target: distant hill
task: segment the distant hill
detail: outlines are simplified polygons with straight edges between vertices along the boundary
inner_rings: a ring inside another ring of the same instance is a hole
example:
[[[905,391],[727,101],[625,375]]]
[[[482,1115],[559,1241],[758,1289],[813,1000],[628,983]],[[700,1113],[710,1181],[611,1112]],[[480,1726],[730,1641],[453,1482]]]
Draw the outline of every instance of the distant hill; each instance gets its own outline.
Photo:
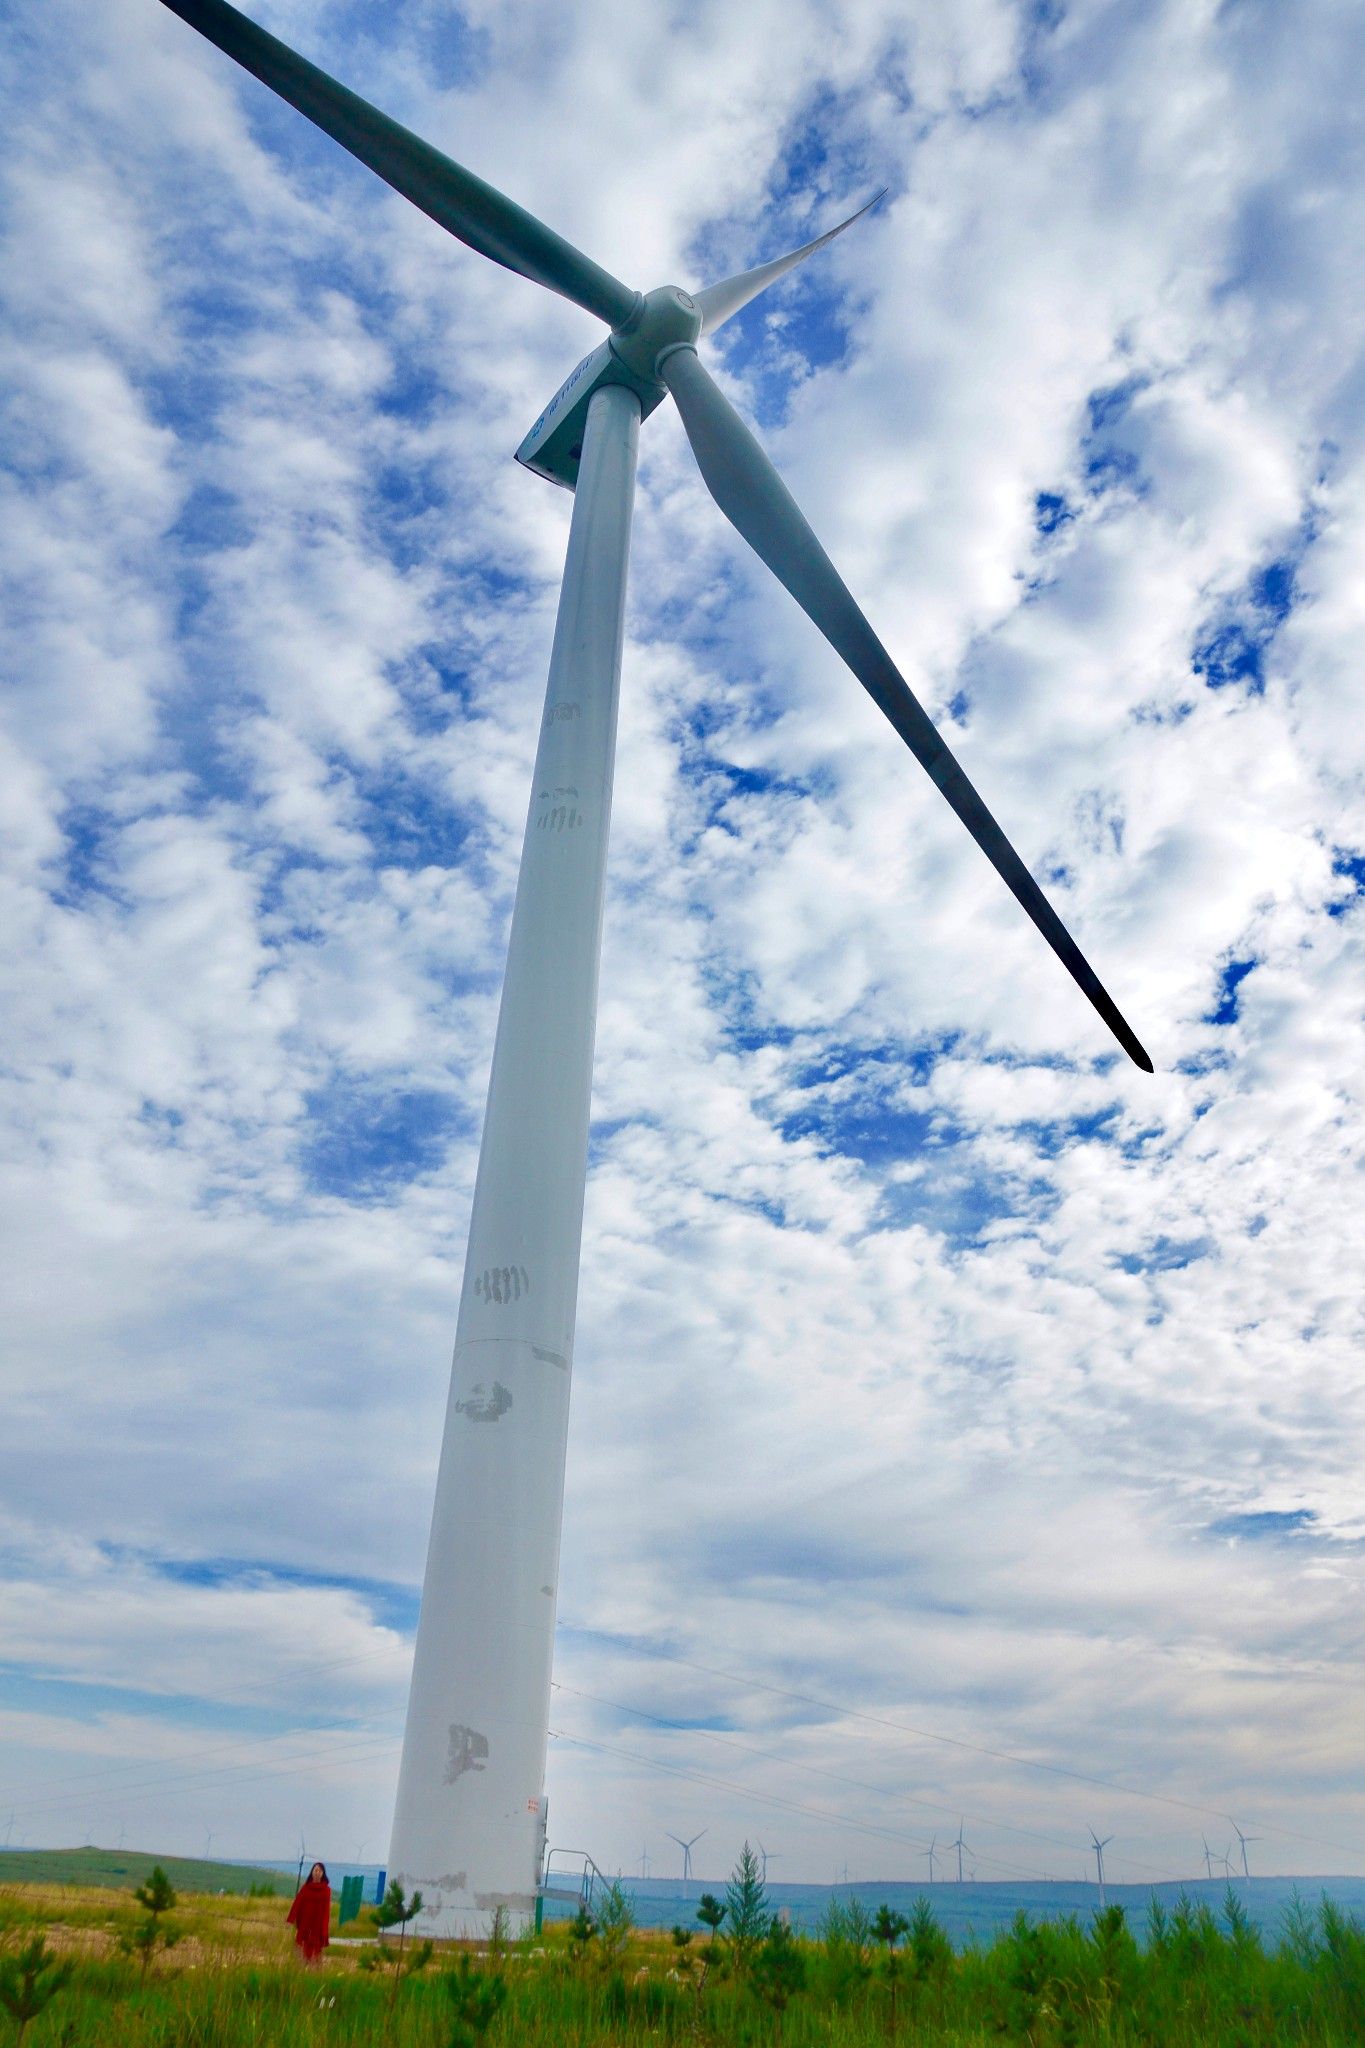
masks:
[[[0,1849],[0,1885],[19,1883],[73,1885],[130,1890],[144,1882],[157,1863],[164,1869],[175,1890],[187,1893],[247,1893],[252,1885],[272,1885],[278,1894],[293,1893],[292,1872],[286,1876],[279,1871],[221,1862],[88,1846],[77,1848],[44,1850]]]

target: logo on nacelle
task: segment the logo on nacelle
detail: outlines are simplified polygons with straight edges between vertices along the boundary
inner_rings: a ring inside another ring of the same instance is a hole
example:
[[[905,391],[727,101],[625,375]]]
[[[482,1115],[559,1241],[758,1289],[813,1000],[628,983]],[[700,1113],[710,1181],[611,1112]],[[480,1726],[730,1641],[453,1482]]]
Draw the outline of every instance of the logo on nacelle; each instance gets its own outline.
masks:
[[[563,407],[570,394],[574,391],[591,365],[603,351],[600,346],[582,360],[569,375],[524,438],[528,443],[539,436],[547,421],[551,420]]]

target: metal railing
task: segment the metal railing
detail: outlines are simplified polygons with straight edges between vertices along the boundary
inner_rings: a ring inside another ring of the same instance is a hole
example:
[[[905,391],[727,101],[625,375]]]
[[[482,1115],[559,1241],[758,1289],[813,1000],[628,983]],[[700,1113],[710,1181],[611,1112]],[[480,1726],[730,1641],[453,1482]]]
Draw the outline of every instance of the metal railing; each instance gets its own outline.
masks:
[[[610,1882],[587,1852],[557,1848],[546,1850],[542,1875],[537,1895],[537,1926],[541,1922],[543,1900],[552,1899],[576,1903],[580,1908],[590,1911],[597,1888],[608,1889]],[[558,1872],[554,1867],[556,1858],[561,1859],[567,1867]]]

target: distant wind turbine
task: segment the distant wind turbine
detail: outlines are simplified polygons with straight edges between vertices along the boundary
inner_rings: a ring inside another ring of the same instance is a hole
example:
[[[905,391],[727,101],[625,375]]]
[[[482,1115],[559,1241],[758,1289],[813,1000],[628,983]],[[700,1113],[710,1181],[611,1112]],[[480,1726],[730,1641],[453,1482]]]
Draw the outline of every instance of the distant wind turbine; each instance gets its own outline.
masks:
[[[1213,1854],[1208,1844],[1206,1836],[1201,1838],[1206,1865],[1206,1876],[1211,1882]]]
[[[957,1856],[958,1871],[957,1880],[960,1885],[963,1881],[963,1855],[968,1845],[965,1842],[963,1830],[965,1825],[965,1817],[960,1822],[958,1836],[950,1846],[956,1850]]]
[[[761,1861],[761,1880],[766,1883],[769,1860],[781,1860],[781,1852],[768,1852],[760,1840],[757,1844]]]
[[[698,1836],[685,1840],[668,1831],[668,1837],[683,1849],[683,1869],[682,1876],[684,1884],[692,1878],[691,1857],[691,1850],[708,1830],[704,1828]]]
[[[932,1839],[926,1851],[922,1852],[926,1855],[929,1865],[929,1881],[932,1885],[935,1879],[936,1835]]]
[[[1101,1907],[1105,1904],[1105,1892],[1103,1858],[1103,1849],[1114,1839],[1112,1836],[1099,1839],[1092,1828],[1090,1832],[1097,1862],[1097,1877]]]
[[[1262,1838],[1246,1836],[1234,1821],[1234,1831],[1237,1836],[1240,1847],[1244,1878],[1249,1882],[1250,1876],[1247,1854],[1247,1844],[1260,1841]]]
[[[381,112],[223,0],[163,0],[166,6],[468,248],[595,316],[609,333],[567,377],[516,450],[526,469],[575,493],[471,1210],[446,1423],[413,1666],[389,1864],[396,1879],[426,1891],[422,1933],[486,1936],[498,1901],[522,1928],[534,1911],[544,1852],[544,1775],[602,926],[630,531],[640,424],[671,396],[706,487],[723,515],[789,593],[892,726],[1132,1061],[1150,1074],[1151,1060],[893,661],[758,442],[697,353],[699,343],[868,210],[867,206],[799,249],[693,294],[671,285],[640,294],[509,198]],[[639,172],[604,160],[594,174],[636,194]]]

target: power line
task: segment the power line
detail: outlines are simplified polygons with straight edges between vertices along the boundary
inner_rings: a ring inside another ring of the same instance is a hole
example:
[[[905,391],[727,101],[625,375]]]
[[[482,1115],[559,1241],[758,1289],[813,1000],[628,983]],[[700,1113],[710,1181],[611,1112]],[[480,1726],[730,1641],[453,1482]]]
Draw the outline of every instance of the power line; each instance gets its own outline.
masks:
[[[905,1832],[868,1822],[854,1820],[737,1783],[734,1779],[724,1779],[641,1755],[614,1745],[552,1728],[551,1736],[572,1746],[622,1758],[652,1770],[731,1793],[739,1789],[748,1798],[768,1806],[824,1822],[829,1825],[906,1845],[923,1854],[922,1842]],[[1033,1882],[1049,1882],[1045,1874],[982,1852],[976,1852],[978,1862]],[[1178,1882],[1178,1876],[1161,1881]]]
[[[559,1730],[550,1730],[552,1736],[573,1746],[623,1758],[646,1768],[727,1792],[742,1790],[747,1797],[768,1806],[825,1822],[830,1825],[890,1840],[923,1851],[918,1839],[901,1831],[853,1820],[749,1787],[679,1766],[663,1763],[616,1746]],[[1026,1879],[1040,1880],[1040,1873],[1010,1863],[998,1857],[983,1856],[978,1860]]]
[[[396,1751],[399,1745],[393,1736],[376,1739],[372,1736],[330,1749],[298,1751],[294,1756],[273,1759],[254,1768],[248,1765],[232,1766],[207,1772],[173,1773],[109,1791],[87,1788],[48,1800],[29,1802],[17,1809],[26,1815],[51,1812],[59,1808],[89,1806],[96,1804],[114,1806],[154,1797],[168,1789],[182,1790],[206,1783],[212,1785],[230,1780],[235,1784],[310,1769],[326,1768],[340,1758]]]
[[[715,1730],[696,1728],[626,1703],[576,1689],[555,1681],[554,1690],[613,1708],[659,1726],[712,1741],[740,1752],[843,1784],[882,1799],[893,1798],[896,1803],[920,1806],[940,1815],[946,1810],[945,1805],[899,1791],[888,1796],[885,1789],[818,1765],[738,1741]],[[963,1810],[960,1806],[953,1809],[982,1826],[1073,1850],[1078,1846],[1070,1839],[994,1819],[990,1816]],[[1122,1859],[1127,1867],[1154,1873],[1155,1867],[1132,1857]],[[920,1841],[920,1850],[928,1846]]]
[[[343,1659],[319,1661],[292,1667],[290,1671],[251,1687],[242,1688],[243,1693],[273,1690],[291,1682],[300,1673],[339,1669],[389,1656],[389,1650],[381,1650]],[[258,1742],[271,1739],[266,1735],[242,1738],[184,1754],[176,1760],[177,1764],[196,1761],[201,1757],[218,1756],[253,1747]],[[137,1771],[146,1768],[145,1758],[107,1766],[109,1772]],[[22,1800],[24,1794],[0,1790],[0,1804]],[[212,1704],[243,1704],[241,1697],[228,1695],[214,1698]],[[166,1697],[204,1698],[204,1695],[172,1695]],[[80,1684],[87,1681],[66,1679],[65,1683]],[[100,1780],[99,1767],[94,1774],[97,1784]],[[82,1782],[90,1777],[88,1772]],[[88,1796],[82,1791],[80,1797]]]
[[[747,1674],[728,1672],[645,1644],[631,1643],[622,1646],[639,1654],[757,1690],[920,1739],[1108,1790],[1127,1798],[1173,1807],[1208,1817],[1213,1816],[1236,1827],[1231,1814],[1213,1806],[1123,1785],[1119,1782],[921,1728],[760,1680]],[[1253,1813],[1251,1823],[1281,1837],[1333,1849],[1360,1859],[1365,1853],[1356,1846],[1277,1825]]]

